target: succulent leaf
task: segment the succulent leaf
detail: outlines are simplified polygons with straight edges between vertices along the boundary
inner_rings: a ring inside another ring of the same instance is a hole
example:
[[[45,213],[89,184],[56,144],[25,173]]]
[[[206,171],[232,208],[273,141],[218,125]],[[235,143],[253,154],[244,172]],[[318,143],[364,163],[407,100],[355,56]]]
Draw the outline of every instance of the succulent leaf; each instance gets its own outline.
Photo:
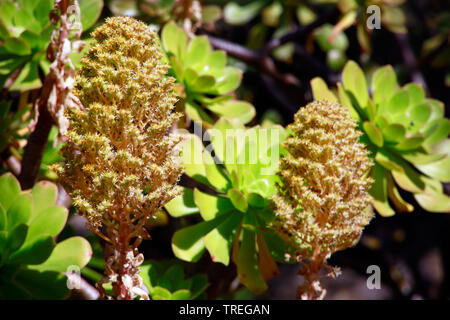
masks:
[[[397,78],[391,66],[384,66],[375,71],[371,83],[372,97],[367,96],[367,103],[365,108],[361,103],[366,100],[366,95],[359,91],[365,86],[360,84],[359,90],[355,87],[358,82],[354,80],[357,76],[360,82],[364,82],[362,71],[355,62],[349,61],[344,69],[343,74],[343,84],[337,83],[339,102],[350,109],[356,119],[372,119],[375,112],[373,121],[364,121],[360,122],[360,129],[366,134],[361,138],[374,153],[374,157],[377,162],[392,174],[394,180],[400,187],[413,193],[420,200],[419,204],[429,211],[435,211],[439,207],[448,212],[447,207],[440,205],[432,206],[431,198],[446,199],[442,191],[429,193],[425,187],[424,181],[430,178],[434,179],[437,183],[449,181],[450,164],[448,150],[438,150],[438,146],[444,142],[450,133],[450,120],[444,117],[444,107],[442,102],[426,97],[425,92],[421,85],[414,83],[410,83],[400,87],[397,83]],[[374,203],[376,209],[383,215],[392,215],[393,211],[383,195],[379,202]],[[313,93],[316,99],[329,90],[325,83],[314,79]],[[391,199],[397,207],[409,210],[411,206],[398,199],[395,187],[391,189]],[[386,188],[388,184],[375,181],[377,190],[379,186]],[[416,168],[427,176],[414,172]],[[378,194],[386,194],[386,191],[379,190]],[[320,82],[321,88],[314,90]]]
[[[210,114],[241,120],[244,124],[250,122],[255,116],[254,106],[247,102],[233,99],[228,94],[232,93],[241,83],[242,73],[237,67],[226,66],[227,57],[224,51],[212,50],[207,36],[198,36],[188,40],[184,31],[173,22],[169,22],[164,27],[161,34],[162,44],[171,67],[171,72],[179,84],[184,86],[184,96],[180,95],[180,98],[184,99],[184,106],[187,116],[196,122],[213,124]]]
[[[0,278],[0,298],[14,298],[39,299],[48,298],[55,299],[64,298],[68,293],[66,277],[61,273],[67,271],[68,265],[76,265],[81,269],[87,264],[92,254],[92,250],[88,241],[79,237],[70,238],[55,245],[55,238],[62,230],[66,223],[68,212],[66,208],[55,205],[57,194],[56,185],[47,181],[42,181],[36,184],[32,190],[21,191],[20,186],[15,177],[8,173],[0,176],[0,187],[2,191],[0,198],[0,274],[9,276]],[[59,255],[62,262],[59,269],[52,267],[52,261]],[[71,248],[63,248],[63,243],[75,243]]]

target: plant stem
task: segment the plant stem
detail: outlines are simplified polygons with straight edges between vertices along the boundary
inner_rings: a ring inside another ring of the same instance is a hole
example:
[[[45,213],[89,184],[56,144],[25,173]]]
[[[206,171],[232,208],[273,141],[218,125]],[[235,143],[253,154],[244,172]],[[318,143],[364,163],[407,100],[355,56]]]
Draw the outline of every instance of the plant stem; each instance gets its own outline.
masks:
[[[37,178],[43,154],[47,144],[48,137],[53,121],[51,116],[47,109],[46,104],[41,103],[39,107],[39,116],[37,124],[34,131],[30,135],[24,152],[19,179],[22,189],[28,189],[33,186]]]

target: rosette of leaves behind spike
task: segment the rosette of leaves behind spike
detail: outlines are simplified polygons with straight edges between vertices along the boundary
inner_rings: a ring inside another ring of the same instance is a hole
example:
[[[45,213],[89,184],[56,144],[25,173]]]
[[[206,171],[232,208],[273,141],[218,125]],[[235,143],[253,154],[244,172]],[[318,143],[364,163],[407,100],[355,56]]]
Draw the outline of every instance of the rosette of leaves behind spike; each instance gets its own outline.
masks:
[[[227,265],[232,261],[236,264],[239,280],[255,294],[262,294],[267,288],[266,280],[278,274],[278,268],[272,257],[279,261],[285,261],[286,243],[275,233],[266,227],[274,217],[270,207],[271,197],[276,191],[279,145],[286,135],[284,129],[279,125],[245,128],[240,121],[221,118],[206,134],[211,143],[205,148],[198,136],[190,134],[184,142],[182,159],[187,175],[204,184],[207,188],[184,189],[184,193],[164,206],[173,217],[182,217],[199,213],[204,221],[179,230],[173,235],[172,248],[175,256],[183,260],[193,262],[198,261],[206,249],[209,253],[213,261]],[[210,151],[214,151],[214,160],[211,155]]]
[[[322,299],[326,291],[320,287],[319,271],[326,266],[330,269],[330,275],[334,276],[335,271],[327,265],[327,260],[333,252],[355,245],[363,230],[373,216],[370,206],[370,197],[368,193],[372,180],[368,175],[373,164],[368,156],[369,152],[363,144],[358,142],[361,132],[356,130],[357,124],[348,111],[338,104],[325,101],[314,101],[298,111],[294,117],[294,123],[288,127],[293,134],[284,141],[284,146],[288,152],[280,161],[280,175],[281,181],[278,194],[273,197],[276,207],[276,218],[272,225],[280,235],[297,249],[292,257],[303,264],[300,274],[304,277],[305,283],[298,288],[297,299]]]
[[[188,41],[185,32],[172,22],[165,25],[162,31],[162,44],[171,67],[170,72],[177,79],[179,95],[182,99],[186,115],[191,119],[210,127],[214,122],[212,115],[238,119],[247,124],[255,115],[254,107],[246,101],[235,100],[231,94],[241,83],[242,73],[238,68],[227,66],[227,57],[225,52],[220,50],[212,50],[208,38],[204,36],[195,37]]]
[[[21,191],[20,184],[13,175],[8,173],[0,177],[0,299],[62,299],[68,295],[67,278],[63,273],[74,267],[83,268],[90,260],[92,252],[89,242],[80,237],[71,237],[56,244],[54,239],[64,228],[68,215],[68,209],[54,204],[57,198],[57,186],[47,181],[42,181],[36,184],[31,190]]]
[[[54,0],[19,0],[17,1],[1,1],[0,8],[0,88],[4,86],[5,82],[9,79],[13,80],[9,85],[9,90],[25,91],[40,88],[42,83],[39,73],[48,74],[50,63],[47,59],[46,52],[50,39],[52,33],[55,27],[50,20],[49,14],[54,6]],[[92,26],[98,18],[104,1],[99,0],[93,1],[79,0],[81,11],[81,22],[85,30]]]
[[[375,209],[383,216],[391,216],[395,214],[388,201],[391,200],[398,212],[413,211],[413,206],[402,199],[397,186],[413,193],[419,205],[428,211],[437,212],[450,212],[450,197],[444,194],[441,182],[450,182],[450,141],[447,137],[450,131],[450,120],[444,117],[444,104],[438,100],[426,97],[424,90],[419,84],[410,83],[400,87],[397,82],[396,75],[391,66],[385,66],[379,69],[373,74],[371,86],[372,96],[369,96],[366,80],[363,72],[355,62],[351,61],[345,65],[342,75],[343,83],[338,83],[337,97],[320,78],[313,79],[311,83],[315,99],[323,99],[335,101],[348,108],[359,123],[359,129],[365,133],[361,140],[368,145],[376,164],[373,171],[374,183],[370,191]]]
[[[68,141],[62,149],[65,162],[58,167],[59,178],[83,216],[87,218],[91,230],[106,240],[110,248],[107,259],[106,278],[97,285],[102,292],[102,282],[112,282],[114,294],[119,299],[145,298],[146,294],[141,288],[142,280],[139,276],[139,265],[143,260],[142,254],[138,254],[137,247],[143,238],[149,238],[144,226],[160,207],[179,194],[181,190],[176,185],[182,170],[177,159],[176,146],[181,139],[175,134],[167,134],[168,130],[180,116],[172,111],[176,100],[173,91],[173,78],[166,77],[168,66],[161,62],[162,52],[158,43],[158,35],[143,23],[128,17],[114,17],[109,19],[92,33],[95,42],[81,62],[83,66],[77,75],[75,93],[82,103],[84,110],[73,108],[66,111],[71,124],[67,136]]]

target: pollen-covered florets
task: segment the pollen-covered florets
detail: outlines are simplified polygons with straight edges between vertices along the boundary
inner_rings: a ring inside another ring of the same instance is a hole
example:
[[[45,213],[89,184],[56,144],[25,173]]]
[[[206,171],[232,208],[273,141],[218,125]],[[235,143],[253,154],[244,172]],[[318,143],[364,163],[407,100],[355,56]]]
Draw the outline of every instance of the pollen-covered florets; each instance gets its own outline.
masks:
[[[338,104],[325,101],[315,101],[300,109],[295,116],[294,123],[289,126],[292,133],[283,146],[289,153],[280,160],[280,176],[282,184],[279,188],[279,194],[274,197],[276,208],[276,220],[274,224],[277,231],[297,249],[298,259],[317,259],[323,263],[331,253],[354,245],[358,240],[364,227],[368,224],[373,215],[370,209],[370,196],[367,194],[373,180],[368,176],[373,163],[368,156],[369,152],[362,143],[358,142],[362,132],[356,130],[356,121],[352,119],[347,109]]]
[[[96,41],[82,61],[83,66],[76,77],[75,92],[85,110],[71,109],[67,111],[71,124],[67,135],[68,141],[63,150],[65,163],[58,168],[60,180],[94,231],[99,232],[102,225],[114,226],[118,221],[129,222],[129,236],[138,236],[144,220],[148,218],[159,208],[181,192],[176,185],[182,170],[177,160],[176,146],[180,139],[174,135],[166,135],[169,129],[180,115],[172,112],[176,99],[173,90],[173,79],[165,76],[169,67],[161,61],[162,55],[156,33],[143,23],[128,17],[116,17],[106,19],[106,23],[95,30],[92,35]]]

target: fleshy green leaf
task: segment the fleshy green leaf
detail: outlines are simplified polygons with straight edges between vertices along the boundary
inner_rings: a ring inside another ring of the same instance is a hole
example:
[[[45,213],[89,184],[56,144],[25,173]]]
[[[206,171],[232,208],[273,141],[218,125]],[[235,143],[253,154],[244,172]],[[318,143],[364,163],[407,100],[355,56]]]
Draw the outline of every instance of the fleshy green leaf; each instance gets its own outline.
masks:
[[[0,231],[5,230],[7,225],[7,216],[6,212],[0,202]]]
[[[395,149],[400,150],[409,150],[417,148],[421,146],[424,140],[424,137],[421,135],[416,135],[405,139],[401,142],[395,145]]]
[[[17,9],[13,2],[7,1],[3,1],[0,5],[0,16],[1,20],[8,29],[12,28],[13,26],[13,19],[16,14]]]
[[[205,62],[205,66],[208,66],[209,69],[221,69],[225,67],[226,65],[227,57],[225,52],[221,50],[218,50],[214,51],[208,56],[206,61]]]
[[[219,95],[228,93],[234,90],[238,87],[241,82],[242,76],[242,71],[234,67],[226,67],[221,70],[222,74],[219,78],[216,78],[217,81],[215,87],[208,92],[212,94],[219,94]]]
[[[401,151],[397,151],[401,156],[409,162],[415,165],[427,164],[438,161],[445,157],[445,154],[429,154],[425,152],[421,149],[412,149],[414,150]]]
[[[223,173],[215,163],[214,160],[208,150],[204,150],[203,156],[205,169],[206,172],[206,176],[208,180],[217,190],[224,191],[228,188],[230,183],[229,182]]]
[[[225,21],[232,25],[241,25],[245,24],[255,17],[263,7],[265,5],[265,1],[258,0],[260,1],[253,1],[246,5],[242,6],[234,2],[228,3],[225,7],[223,12]]]
[[[39,88],[43,86],[38,73],[38,61],[31,61],[25,65],[20,72],[17,78],[14,82],[10,88],[11,92],[17,90],[22,92]]]
[[[397,171],[393,171],[392,174],[396,183],[402,188],[410,192],[417,193],[421,193],[425,187],[422,177],[423,177],[408,166],[403,166],[405,171],[404,173]]]
[[[7,229],[11,231],[17,224],[22,223],[27,223],[31,215],[32,209],[32,199],[31,195],[27,194],[23,194],[16,197],[16,198],[8,210],[7,213],[8,226]]]
[[[35,10],[35,15],[36,19],[40,22],[42,27],[43,27],[50,23],[49,18],[49,13],[53,6],[54,1],[50,0],[40,0],[38,5]]]
[[[372,80],[372,85],[373,99],[379,110],[378,114],[382,114],[386,109],[386,104],[391,98],[393,94],[397,91],[398,87],[397,82],[397,78],[392,66],[388,65],[378,69],[374,74]]]
[[[76,265],[81,269],[88,263],[92,256],[92,249],[88,241],[82,237],[76,236],[67,239],[57,244],[50,256],[43,264],[32,267],[38,270],[66,272],[69,266]]]
[[[350,60],[345,66],[343,70],[342,75],[343,82],[345,89],[351,92],[354,96],[362,108],[365,108],[369,99],[366,80],[363,72],[360,68],[354,61]]]
[[[390,114],[395,115],[393,114],[397,114],[401,117],[404,117],[404,113],[407,109],[409,105],[410,102],[408,92],[404,90],[400,90],[392,96],[388,103],[387,110]]]
[[[198,261],[203,253],[205,248],[203,240],[203,237],[213,229],[223,222],[228,215],[223,214],[219,216],[212,220],[205,221],[195,225],[187,227],[177,231],[174,235],[172,239],[172,249],[176,257],[180,259],[185,261],[194,262]]]
[[[51,254],[53,249],[55,245],[54,241],[52,237],[48,235],[44,235],[32,243],[26,246],[21,248],[10,256],[10,261],[14,263],[18,263],[32,265],[38,265],[46,261]]]
[[[57,300],[64,299],[69,294],[69,290],[67,286],[67,277],[60,272],[44,271],[43,272],[35,270],[26,269],[20,271],[16,277],[15,281],[17,282],[30,293],[33,299],[44,300]]]
[[[170,22],[164,26],[161,37],[163,46],[166,52],[170,52],[179,58],[182,63],[183,61],[186,50],[187,43],[187,39],[186,35],[182,29],[177,26],[174,22]]]
[[[205,61],[205,60],[209,55],[211,51],[211,47],[209,42],[206,36],[198,36],[191,40],[188,47],[187,52],[185,63],[187,67],[188,66],[201,63]]]
[[[327,85],[323,79],[319,77],[316,77],[310,81],[311,89],[312,87],[313,96],[315,100],[326,100],[330,102],[337,102],[337,99],[335,95],[329,89]]]
[[[189,135],[184,135],[184,139],[180,145],[182,148],[181,160],[185,168],[185,173],[191,177],[194,178],[200,179],[206,175],[205,168],[203,164],[203,144],[199,137],[193,134],[187,134]]]
[[[33,242],[39,238],[44,235],[50,235],[54,237],[58,235],[63,229],[67,219],[68,215],[67,209],[61,206],[53,206],[49,207],[40,213],[32,220],[26,241],[26,245]]]
[[[100,16],[101,12],[103,8],[103,0],[79,0],[80,9],[81,17],[81,21],[83,28],[83,30],[86,30],[90,28],[97,20]]]
[[[20,8],[16,13],[14,17],[15,25],[18,26],[28,29],[35,30],[36,32],[40,32],[41,30],[41,26],[39,22],[35,20],[33,15],[32,14],[29,10],[26,10],[29,8]]]
[[[253,193],[248,194],[247,199],[250,206],[257,208],[264,208],[266,205],[266,203],[264,199],[260,194],[261,192],[262,194],[266,193],[262,190],[260,190],[259,193]],[[259,182],[259,185],[267,185],[263,182],[268,180],[266,180],[260,180],[256,181]]]
[[[410,113],[411,120],[415,122],[416,123],[418,122],[422,124],[428,121],[429,117],[431,116],[432,108],[427,104],[419,104],[411,108]]]
[[[379,165],[375,165],[373,172],[373,176],[374,182],[369,192],[373,198],[372,203],[375,208],[379,214],[385,217],[394,216],[395,212],[389,205],[387,195],[387,183],[386,170]]]
[[[387,181],[387,191],[389,199],[391,200],[398,212],[411,212],[414,210],[414,206],[413,206],[404,200],[401,196],[394,182],[391,174],[390,173],[386,173]]]
[[[230,133],[234,133],[233,129],[237,128],[236,120],[221,118],[215,124],[213,129],[208,131],[211,138],[212,145],[216,156],[226,165],[228,169],[235,168],[231,164],[238,154],[235,149],[235,145],[234,136],[230,135]],[[239,120],[240,129],[244,129],[243,125]]]
[[[422,102],[425,98],[425,93],[423,87],[419,84],[415,83],[411,83],[406,85],[402,88],[406,89],[409,95],[410,99],[410,105],[416,105]]]
[[[357,110],[356,110],[352,104],[351,100],[348,96],[343,87],[341,83],[337,83],[339,101],[341,105],[347,108],[353,118],[359,121],[361,117]]]
[[[450,182],[450,157],[448,156],[444,158],[435,162],[430,163],[421,165],[415,165],[419,170],[431,177],[438,180],[439,181],[446,182]]]
[[[190,291],[185,289],[182,289],[178,290],[173,293],[172,292],[171,300],[186,300],[190,299],[191,295]]]
[[[10,252],[14,252],[20,248],[23,244],[26,238],[28,230],[28,226],[26,224],[20,223],[8,234],[8,237],[6,241],[6,246],[9,250]]]
[[[34,216],[35,216],[47,208],[55,204],[57,197],[57,193],[58,191],[56,185],[48,181],[41,181],[34,185],[32,189],[33,202],[33,206]]]
[[[25,40],[30,46],[33,49],[40,49],[39,42],[39,37],[40,37],[39,33],[35,30],[31,31],[32,30],[26,30],[21,34],[21,38]]]
[[[397,142],[397,143],[401,141],[405,138],[406,130],[405,126],[401,124],[390,124],[385,127],[384,127],[382,131],[383,135],[385,141],[390,142]]]
[[[396,163],[396,158],[391,155],[390,153],[385,150],[381,150],[376,154],[375,158],[376,162],[380,164],[384,167],[389,170],[394,170],[403,172],[403,167]]]
[[[21,56],[27,55],[31,54],[31,48],[29,44],[25,41],[23,39],[12,37],[6,39],[4,45],[6,50],[11,53],[14,54]]]
[[[245,124],[251,121],[254,117],[256,113],[254,107],[249,103],[245,101],[237,100],[230,100],[225,102],[212,105],[208,105],[207,108],[218,115],[228,118],[236,118],[240,120]]]
[[[200,122],[205,121],[208,123],[213,123],[212,119],[211,118],[202,108],[192,101],[186,100],[185,103],[185,111],[188,117],[189,117],[193,120],[202,123]]]
[[[21,190],[20,185],[16,178],[10,173],[6,173],[0,177],[0,203],[5,211],[7,212],[10,206],[15,200],[19,194]]]
[[[200,76],[190,83],[189,84],[189,88],[194,91],[199,92],[208,92],[210,88],[212,88],[215,84],[215,79],[213,76],[209,75],[200,75]]]
[[[193,191],[192,189],[185,188],[183,194],[176,197],[170,201],[165,205],[166,210],[168,211],[171,216],[176,217],[181,217],[187,215],[198,213],[199,211],[197,207],[194,202]]]
[[[435,212],[443,212],[450,213],[450,197],[444,194],[440,193],[422,193],[420,194],[414,194],[414,196],[419,205],[428,211]]]
[[[231,247],[238,228],[242,220],[242,214],[238,212],[234,212],[221,224],[206,235],[204,239],[204,243],[207,249],[211,256],[212,261],[217,262],[223,263],[225,265],[229,265]]]
[[[154,287],[153,291],[152,292],[152,299],[157,300],[170,300],[172,295],[169,290],[166,289],[161,287]]]
[[[8,30],[2,21],[0,19],[0,40],[4,40],[9,37],[10,37],[9,31]]]
[[[239,280],[249,289],[255,294],[261,294],[267,290],[267,285],[260,271],[257,251],[256,246],[256,233],[247,229],[242,229],[242,240],[237,259],[237,267]],[[250,217],[247,214],[245,223],[252,225],[254,217]]]
[[[369,138],[376,146],[381,147],[382,147],[384,143],[383,136],[379,129],[372,123],[367,121],[366,120],[363,124],[364,131],[365,131]]]
[[[436,121],[437,126],[436,128],[431,135],[427,137],[425,142],[429,145],[436,143],[446,138],[447,138],[450,133],[450,120],[446,118],[444,118]]]
[[[204,193],[197,189],[194,189],[194,200],[196,204],[199,209],[201,215],[204,220],[211,220],[217,217],[219,214],[230,211],[234,208],[230,200],[224,197],[220,196],[216,196]]]
[[[208,281],[206,276],[201,274],[197,274],[192,277],[192,285],[190,289],[191,293],[191,299],[194,299],[198,297],[201,293],[205,291],[208,286]]]
[[[347,37],[344,33],[339,33],[333,40],[335,41],[330,42],[330,37],[332,32],[333,26],[330,24],[326,24],[321,27],[316,29],[314,33],[316,40],[323,51],[327,52],[333,49],[337,49],[341,51],[345,51],[348,47],[349,43]]]
[[[246,212],[248,208],[248,204],[247,200],[243,194],[238,190],[233,188],[228,190],[227,194],[235,208],[244,213]]]
[[[281,274],[276,263],[273,258],[272,258],[266,245],[264,239],[262,235],[258,234],[257,237],[259,264],[262,276],[265,280],[269,280]]]

